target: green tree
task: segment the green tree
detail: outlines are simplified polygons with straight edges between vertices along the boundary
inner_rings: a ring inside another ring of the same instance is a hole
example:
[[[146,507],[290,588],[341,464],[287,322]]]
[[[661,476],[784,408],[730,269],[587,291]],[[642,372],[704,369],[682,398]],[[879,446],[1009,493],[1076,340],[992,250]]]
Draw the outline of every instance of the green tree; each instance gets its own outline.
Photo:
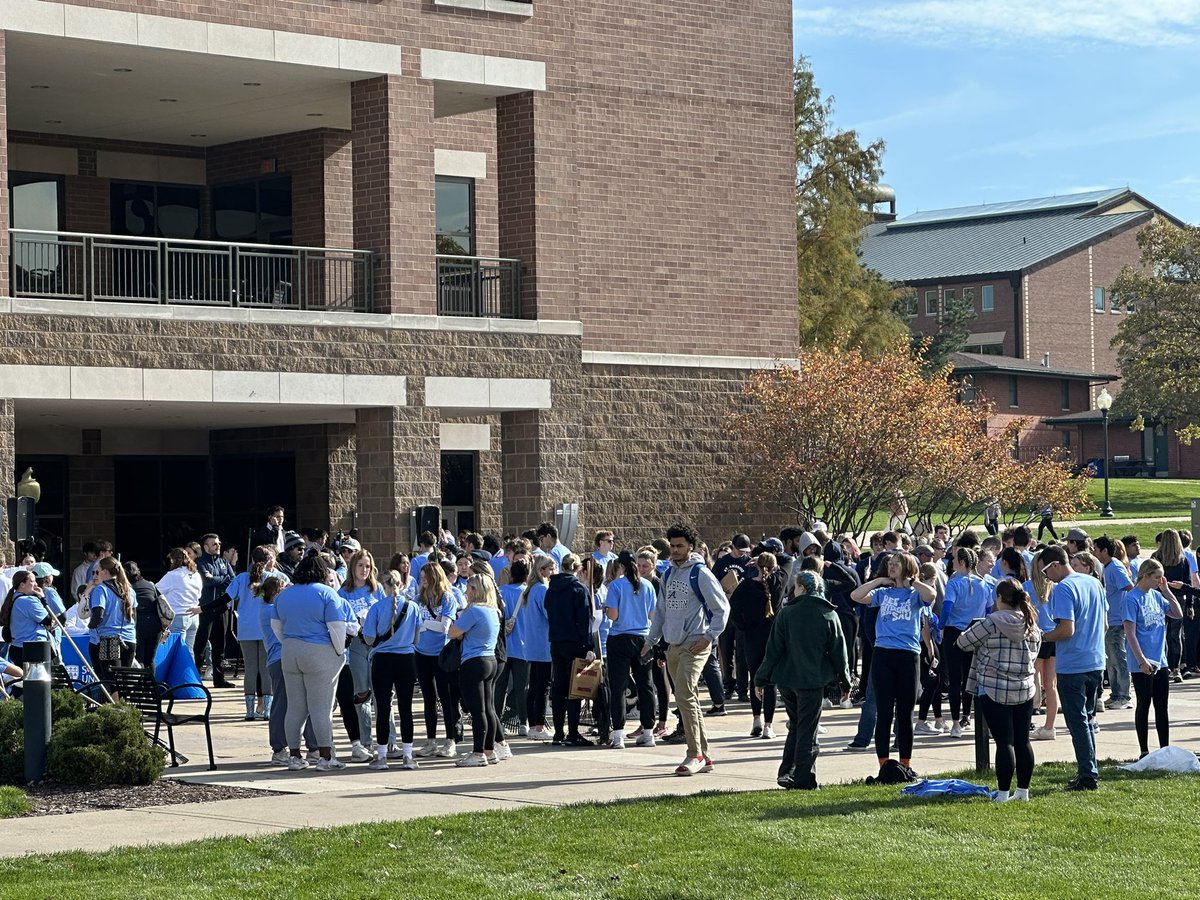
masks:
[[[823,96],[815,81],[809,60],[801,56],[794,68],[794,132],[796,163],[798,294],[801,346],[806,349],[839,347],[861,349],[868,358],[880,355],[907,331],[904,321],[895,313],[900,292],[861,264],[858,253],[863,228],[870,223],[870,215],[861,206],[862,197],[871,197],[882,173],[883,141],[877,140],[864,147],[853,130],[839,131],[832,126],[833,100]]]
[[[971,323],[977,318],[973,300],[961,297],[944,302],[936,333],[930,336],[914,333],[911,338],[914,350],[921,355],[924,369],[929,376],[940,371],[949,364],[952,354],[961,351],[965,345],[970,333]]]
[[[1180,227],[1158,217],[1137,238],[1142,251],[1141,268],[1126,266],[1112,286],[1112,305],[1133,311],[1121,323],[1113,342],[1123,380],[1113,411],[1179,425],[1179,438],[1187,444],[1200,436],[1200,306],[1200,229],[1191,226]]]

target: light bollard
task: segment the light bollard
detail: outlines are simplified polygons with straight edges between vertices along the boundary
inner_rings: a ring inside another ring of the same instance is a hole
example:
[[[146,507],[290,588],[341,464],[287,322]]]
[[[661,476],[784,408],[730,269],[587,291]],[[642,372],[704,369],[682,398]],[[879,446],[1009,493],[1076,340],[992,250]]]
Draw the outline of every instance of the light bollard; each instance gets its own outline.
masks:
[[[27,783],[37,783],[44,779],[48,746],[51,736],[51,701],[50,644],[46,642],[26,642],[23,647],[23,660],[25,672],[22,694],[24,725],[24,742],[25,748],[24,775]]]

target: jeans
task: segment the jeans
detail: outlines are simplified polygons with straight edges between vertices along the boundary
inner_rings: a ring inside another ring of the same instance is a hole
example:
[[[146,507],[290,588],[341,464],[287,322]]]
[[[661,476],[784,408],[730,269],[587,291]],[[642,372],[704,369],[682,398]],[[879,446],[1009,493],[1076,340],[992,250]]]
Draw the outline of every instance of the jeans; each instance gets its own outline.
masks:
[[[1010,790],[1015,769],[1018,788],[1028,790],[1034,767],[1034,756],[1030,740],[1030,724],[1033,706],[1032,700],[1016,705],[1002,705],[985,695],[979,697],[979,706],[996,745],[996,766],[998,789],[1002,791]]]
[[[784,748],[782,762],[778,774],[780,779],[790,778],[795,788],[813,788],[817,786],[815,765],[821,747],[817,736],[824,692],[821,688],[795,691],[781,687],[779,694],[788,716],[789,725]]]
[[[1125,632],[1123,624],[1107,626],[1105,634],[1106,669],[1111,690],[1110,699],[1114,701],[1128,702],[1130,698],[1130,673],[1127,665]]]
[[[258,640],[239,640],[245,667],[244,688],[244,696],[270,696],[272,692],[272,686],[266,662],[267,653],[264,641]],[[261,688],[256,691],[256,684]]]
[[[858,729],[852,743],[857,747],[866,747],[870,745],[874,732],[877,719],[877,708],[875,694],[872,683],[868,682],[862,705],[860,709],[860,715]]]
[[[1098,770],[1096,760],[1095,739],[1090,727],[1090,721],[1095,713],[1095,701],[1102,679],[1101,670],[1088,672],[1065,674],[1060,671],[1057,675],[1057,684],[1063,716],[1071,735],[1077,763],[1078,777],[1087,780],[1098,780]]]
[[[497,665],[495,657],[490,655],[463,661],[459,672],[460,688],[467,712],[471,715],[473,748],[476,753],[493,752],[496,743],[504,739],[494,702]]]
[[[360,734],[370,735],[371,731],[371,724],[374,702],[372,695],[372,671],[368,648],[360,635],[355,637],[350,646],[348,656],[348,662],[352,679],[354,705],[358,716]],[[393,727],[392,732],[393,739],[395,735]]]
[[[642,656],[641,652],[647,641],[645,636],[634,634],[610,635],[607,640],[607,657],[611,699],[611,718],[613,730],[624,731],[626,715],[625,692],[631,676],[636,689],[639,717],[642,728],[648,731],[652,730],[655,722],[655,694],[651,687],[650,665],[654,665],[651,655]]]
[[[181,633],[184,646],[191,649],[194,645],[199,622],[199,616],[177,613],[170,626],[170,633]]]
[[[1169,729],[1168,700],[1170,685],[1170,673],[1166,668],[1158,668],[1152,676],[1139,672],[1132,675],[1133,688],[1136,694],[1135,721],[1135,729],[1142,755],[1148,753],[1148,732],[1150,707],[1153,702],[1156,730],[1160,748],[1169,745]]]
[[[707,659],[704,664],[702,671],[702,676],[714,706],[723,706],[726,699],[720,672],[718,649],[714,643]]]

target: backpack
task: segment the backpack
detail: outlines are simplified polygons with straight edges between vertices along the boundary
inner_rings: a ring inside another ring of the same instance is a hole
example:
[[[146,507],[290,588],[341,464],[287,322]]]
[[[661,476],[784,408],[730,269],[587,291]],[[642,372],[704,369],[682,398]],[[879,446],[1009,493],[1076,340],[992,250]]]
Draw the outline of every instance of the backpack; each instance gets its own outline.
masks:
[[[692,590],[701,604],[706,620],[710,622],[713,616],[699,585],[701,564],[696,564],[689,570],[689,583]],[[670,567],[660,575],[662,594],[665,598],[667,585],[674,571],[674,567]]]
[[[911,783],[917,780],[913,771],[896,760],[888,759],[880,768],[877,776],[866,778],[866,784],[892,784]]]

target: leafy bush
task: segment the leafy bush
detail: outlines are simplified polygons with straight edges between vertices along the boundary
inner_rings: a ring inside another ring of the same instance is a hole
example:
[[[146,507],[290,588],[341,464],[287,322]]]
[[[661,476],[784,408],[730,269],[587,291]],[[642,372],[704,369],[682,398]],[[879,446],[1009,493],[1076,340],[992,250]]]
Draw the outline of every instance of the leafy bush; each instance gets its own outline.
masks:
[[[140,712],[126,704],[105,705],[90,714],[55,724],[47,761],[47,775],[59,782],[81,784],[120,784],[139,785],[150,784],[159,778],[166,764],[166,752],[150,742],[142,728]]]
[[[24,708],[21,702],[14,700],[0,701],[0,784],[24,785],[24,741],[23,726]],[[68,690],[52,691],[51,700],[53,728],[58,728],[60,724],[84,716],[85,708],[83,700],[73,692]]]

